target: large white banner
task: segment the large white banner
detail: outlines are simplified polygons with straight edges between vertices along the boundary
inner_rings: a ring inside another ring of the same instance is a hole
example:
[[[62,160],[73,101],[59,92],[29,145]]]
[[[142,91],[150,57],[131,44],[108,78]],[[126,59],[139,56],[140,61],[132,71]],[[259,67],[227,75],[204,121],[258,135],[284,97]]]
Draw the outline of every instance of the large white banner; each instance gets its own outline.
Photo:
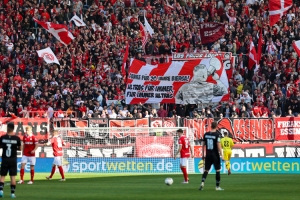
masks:
[[[155,65],[151,65],[135,59],[131,60],[128,76],[126,92],[125,94],[126,100],[126,104],[151,103],[165,103],[188,104],[194,104],[227,101],[229,100],[228,86],[229,87],[227,75],[221,59],[218,56],[213,58],[209,58],[183,62],[176,61]]]

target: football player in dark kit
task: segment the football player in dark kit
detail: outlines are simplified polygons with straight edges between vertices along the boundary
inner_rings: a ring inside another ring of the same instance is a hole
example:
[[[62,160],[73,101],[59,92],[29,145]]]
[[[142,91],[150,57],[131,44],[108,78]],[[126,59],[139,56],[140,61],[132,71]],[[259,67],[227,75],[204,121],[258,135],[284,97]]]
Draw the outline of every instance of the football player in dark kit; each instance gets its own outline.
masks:
[[[22,149],[21,148],[21,141],[19,137],[14,134],[14,124],[12,123],[8,123],[7,126],[7,134],[0,137],[0,147],[3,148],[2,157],[1,169],[0,190],[0,197],[3,197],[3,191],[5,178],[8,172],[9,172],[10,177],[11,181],[11,198],[15,198],[16,180],[15,178],[17,174],[17,151]]]
[[[202,177],[202,181],[199,190],[203,190],[204,188],[204,183],[208,174],[209,171],[212,165],[213,164],[216,171],[216,190],[223,190],[220,186],[220,179],[221,161],[221,157],[223,161],[222,148],[220,142],[220,136],[216,129],[217,127],[217,122],[212,122],[211,126],[211,130],[210,132],[206,132],[204,136],[203,147],[203,158],[205,162],[205,168]]]

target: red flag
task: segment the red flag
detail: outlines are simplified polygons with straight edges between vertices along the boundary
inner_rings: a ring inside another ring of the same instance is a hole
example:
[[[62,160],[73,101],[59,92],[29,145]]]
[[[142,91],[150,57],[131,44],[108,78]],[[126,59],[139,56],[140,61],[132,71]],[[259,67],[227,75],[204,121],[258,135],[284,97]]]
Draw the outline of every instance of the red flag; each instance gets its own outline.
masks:
[[[217,40],[223,35],[225,35],[225,24],[213,22],[208,22],[204,23],[200,23],[200,35],[202,43],[203,44],[205,44],[213,42]]]
[[[62,43],[67,46],[74,38],[71,32],[68,31],[68,27],[65,25],[52,23],[50,22],[43,22],[38,20],[34,18],[34,21],[40,25],[50,33],[58,40]]]
[[[129,51],[129,45],[127,42],[126,49],[123,60],[122,67],[122,76],[125,77],[126,75],[125,66],[126,68],[126,62],[128,57]]]
[[[251,70],[254,64],[257,64],[257,56],[254,44],[253,45],[253,41],[251,41],[250,46],[249,54],[248,69]]]
[[[293,42],[293,47],[299,57],[300,55],[300,40]]]
[[[270,26],[272,26],[278,22],[283,15],[287,13],[287,11],[291,8],[293,4],[293,0],[269,0],[269,14]]]
[[[145,49],[146,44],[148,40],[148,33],[147,33],[145,28],[141,22],[139,22],[140,30],[142,37],[142,45],[143,49]]]

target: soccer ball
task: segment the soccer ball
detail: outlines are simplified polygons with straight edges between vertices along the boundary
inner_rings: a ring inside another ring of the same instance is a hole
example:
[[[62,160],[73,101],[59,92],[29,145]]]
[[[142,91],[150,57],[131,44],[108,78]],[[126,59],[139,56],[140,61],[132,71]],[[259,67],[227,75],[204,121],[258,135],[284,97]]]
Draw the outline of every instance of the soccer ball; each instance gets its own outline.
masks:
[[[173,184],[173,179],[171,178],[166,178],[165,180],[165,184],[169,186]]]

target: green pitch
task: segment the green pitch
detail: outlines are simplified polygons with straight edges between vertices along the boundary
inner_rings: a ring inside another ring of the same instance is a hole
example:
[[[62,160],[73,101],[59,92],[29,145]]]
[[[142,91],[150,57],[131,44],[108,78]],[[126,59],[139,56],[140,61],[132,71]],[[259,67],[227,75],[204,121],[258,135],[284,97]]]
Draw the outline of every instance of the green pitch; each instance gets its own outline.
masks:
[[[201,174],[193,174],[189,176],[190,180],[190,184],[181,184],[183,179],[182,175],[177,174],[165,175],[116,175],[94,174],[66,174],[67,182],[59,182],[60,174],[55,174],[54,179],[49,181],[44,178],[49,174],[36,174],[34,185],[27,185],[29,173],[25,173],[25,185],[17,185],[16,193],[17,199],[28,200],[55,200],[59,199],[68,200],[78,199],[95,200],[165,200],[181,200],[210,199],[215,200],[219,199],[240,200],[268,200],[281,199],[288,200],[299,199],[299,175],[244,175],[232,174],[231,176],[221,175],[221,186],[226,191],[215,191],[215,174],[209,174],[203,191],[198,190],[201,178]],[[4,198],[9,198],[10,192],[10,187],[7,182],[4,189]],[[172,186],[166,186],[163,181],[168,177],[173,178],[174,182]]]

